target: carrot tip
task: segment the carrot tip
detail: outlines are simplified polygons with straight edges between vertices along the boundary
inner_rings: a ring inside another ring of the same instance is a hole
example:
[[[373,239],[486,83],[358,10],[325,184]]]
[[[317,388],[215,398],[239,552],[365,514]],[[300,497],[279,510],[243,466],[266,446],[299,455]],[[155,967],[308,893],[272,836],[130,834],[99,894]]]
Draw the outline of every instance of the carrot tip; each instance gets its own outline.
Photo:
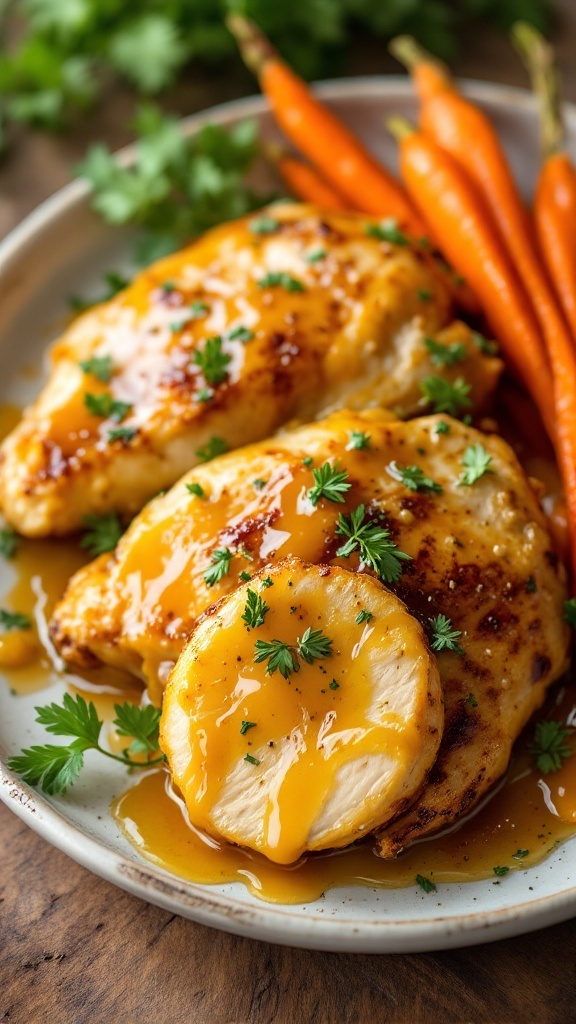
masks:
[[[409,72],[413,72],[417,67],[425,64],[434,68],[440,78],[444,78],[447,84],[451,81],[451,75],[446,65],[423,48],[414,37],[406,34],[393,38],[388,45],[389,52],[401,63],[406,67]]]
[[[278,58],[277,51],[255,23],[241,15],[236,13],[229,13],[226,18],[226,25],[236,41],[245,64],[259,77],[267,61]]]
[[[398,116],[394,116],[386,119],[386,125],[391,134],[397,139],[400,140],[414,133],[417,129],[406,119]]]

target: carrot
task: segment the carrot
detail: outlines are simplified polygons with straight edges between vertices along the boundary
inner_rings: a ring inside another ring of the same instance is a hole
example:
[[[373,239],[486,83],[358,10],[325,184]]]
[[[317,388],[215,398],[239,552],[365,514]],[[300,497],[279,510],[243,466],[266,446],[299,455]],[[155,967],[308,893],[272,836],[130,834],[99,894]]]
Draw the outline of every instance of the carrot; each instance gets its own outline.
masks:
[[[417,42],[414,38],[408,35],[402,35],[392,39],[388,48],[392,55],[409,69],[418,95],[421,101],[428,100],[452,87],[451,76],[447,67],[439,60],[426,52]]]
[[[401,229],[416,236],[422,236],[424,232],[422,223],[400,184],[381,166],[348,128],[317,99],[308,87],[280,58],[267,39],[253,23],[240,15],[232,14],[227,17],[228,27],[237,40],[245,63],[258,75],[262,90],[266,94],[278,123],[293,143],[312,163],[351,206],[365,213],[396,218]]]
[[[458,93],[448,79],[445,87],[422,97],[420,129],[452,156],[468,174],[481,194],[504,241],[540,325],[541,332],[548,347],[554,345],[556,337],[562,336],[563,345],[568,337],[567,327],[552,288],[539,259],[529,215],[522,202],[509,166],[496,133],[489,120],[479,108]],[[425,52],[418,48],[413,58],[418,61],[427,60]]]
[[[315,168],[273,144],[264,147],[264,155],[275,165],[290,193],[300,200],[314,204],[322,209],[337,212],[349,210],[350,206],[332,187]]]
[[[400,119],[389,122],[390,129],[400,140],[401,173],[409,194],[430,226],[450,262],[469,282],[482,304],[488,321],[517,375],[524,383],[537,405],[550,436],[554,435],[552,412],[552,380],[538,326],[523,287],[506,252],[481,194],[456,161],[434,141]]]
[[[534,90],[539,102],[543,161],[536,189],[533,212],[539,246],[558,300],[563,310],[574,340],[576,343],[576,173],[565,148],[565,141],[561,110],[559,80],[552,48],[535,28],[525,23],[517,23],[512,29],[512,38],[528,69]]]

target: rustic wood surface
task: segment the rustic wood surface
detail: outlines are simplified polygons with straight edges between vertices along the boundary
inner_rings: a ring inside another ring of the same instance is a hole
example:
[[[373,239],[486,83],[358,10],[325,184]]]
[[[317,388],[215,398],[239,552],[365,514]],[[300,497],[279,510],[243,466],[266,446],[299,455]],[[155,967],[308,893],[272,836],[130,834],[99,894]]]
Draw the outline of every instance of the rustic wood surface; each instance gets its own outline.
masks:
[[[566,1024],[576,1020],[576,920],[527,936],[483,946],[433,954],[392,956],[344,955],[293,950],[226,935],[169,914],[128,895],[87,872],[33,834],[5,807],[0,805],[0,1019],[15,1024],[138,1024],[146,1019],[161,1024],[367,1024],[377,1021],[393,1024]],[[132,107],[127,95],[114,92],[107,105],[62,139],[22,134],[0,171],[0,237],[39,202],[69,180],[69,168],[82,156],[88,142],[99,137],[117,147],[129,139],[125,126]],[[457,71],[467,76],[524,85],[524,78],[504,39],[476,31],[464,47]],[[171,108],[186,114],[253,89],[248,75],[193,76],[168,99]],[[556,36],[568,98],[576,101],[576,3],[564,0]],[[395,71],[380,45],[368,44],[357,51],[355,73]]]

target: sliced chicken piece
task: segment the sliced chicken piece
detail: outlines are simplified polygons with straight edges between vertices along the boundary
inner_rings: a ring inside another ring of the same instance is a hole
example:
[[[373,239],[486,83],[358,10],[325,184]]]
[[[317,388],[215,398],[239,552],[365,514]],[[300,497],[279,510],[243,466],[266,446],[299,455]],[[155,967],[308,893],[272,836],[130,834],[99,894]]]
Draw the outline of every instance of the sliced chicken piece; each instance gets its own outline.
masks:
[[[131,525],[113,556],[103,556],[75,576],[54,615],[53,636],[66,661],[85,663],[100,660],[138,674],[148,680],[153,698],[160,701],[162,682],[203,610],[237,586],[240,574],[251,574],[291,553],[311,562],[365,569],[356,549],[345,558],[336,554],[347,537],[337,531],[340,512],[348,517],[364,503],[364,523],[382,525],[412,561],[402,561],[402,574],[391,586],[432,637],[432,618],[445,615],[463,653],[445,649],[438,654],[446,711],[444,738],[430,780],[410,812],[387,830],[381,846],[385,856],[465,814],[505,770],[514,738],[543,699],[547,687],[566,669],[569,635],[562,616],[566,590],[565,570],[553,549],[535,494],[510,447],[496,436],[487,436],[448,417],[427,417],[404,423],[375,410],[365,413],[341,411],[320,422],[227,455],[191,472],[165,496],[155,499]],[[327,460],[346,470],[351,487],[341,504],[322,497],[314,506],[310,497],[315,473]],[[481,445],[490,461],[484,474],[469,486],[463,482],[463,458],[472,445]],[[400,471],[414,465],[429,483],[413,491]],[[225,571],[209,586],[218,564]]]
[[[280,863],[293,863],[303,852],[347,845],[394,817],[410,803],[434,762],[444,722],[439,674],[422,629],[400,601],[374,578],[338,567],[314,566],[291,556],[262,571],[204,614],[171,674],[164,701],[160,738],[175,781],[184,796],[191,822],[210,833],[255,850]]]
[[[51,350],[51,375],[44,391],[0,449],[0,505],[8,522],[28,536],[60,535],[82,527],[84,516],[112,511],[131,517],[159,490],[171,486],[182,474],[215,451],[238,447],[269,435],[292,418],[312,419],[344,404],[357,408],[380,404],[412,416],[423,406],[422,380],[430,375],[469,380],[471,408],[481,408],[502,370],[500,361],[482,354],[465,324],[449,324],[450,303],[446,288],[421,253],[374,238],[366,232],[366,219],[353,214],[321,214],[310,206],[283,204],[264,210],[265,217],[250,217],[219,228],[182,252],[151,266],[117,297],[80,317]],[[446,347],[432,352],[426,337]]]

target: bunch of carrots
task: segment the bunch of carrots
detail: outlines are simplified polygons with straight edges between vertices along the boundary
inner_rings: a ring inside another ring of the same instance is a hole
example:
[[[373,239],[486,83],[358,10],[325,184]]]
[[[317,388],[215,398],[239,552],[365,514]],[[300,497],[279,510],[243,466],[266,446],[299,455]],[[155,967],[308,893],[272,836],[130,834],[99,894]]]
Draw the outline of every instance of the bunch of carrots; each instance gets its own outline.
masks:
[[[280,57],[256,26],[237,14],[228,19],[247,65],[254,70],[280,127],[308,162],[280,152],[275,159],[291,191],[302,199],[332,210],[353,209],[371,215],[394,218],[399,229],[421,242],[423,235],[432,240],[475,296],[511,367],[534,401],[554,445],[563,480],[570,526],[573,577],[576,581],[576,173],[565,151],[552,50],[534,29],[520,23],[512,36],[529,70],[540,101],[544,157],[531,216],[525,207],[493,125],[478,107],[459,92],[446,67],[426,53],[408,36],[395,40],[390,49],[410,70],[420,104],[420,127],[394,117],[387,125],[399,142],[402,185],[370,153],[348,127],[326,108]],[[473,309],[470,292],[461,291],[460,302]]]

